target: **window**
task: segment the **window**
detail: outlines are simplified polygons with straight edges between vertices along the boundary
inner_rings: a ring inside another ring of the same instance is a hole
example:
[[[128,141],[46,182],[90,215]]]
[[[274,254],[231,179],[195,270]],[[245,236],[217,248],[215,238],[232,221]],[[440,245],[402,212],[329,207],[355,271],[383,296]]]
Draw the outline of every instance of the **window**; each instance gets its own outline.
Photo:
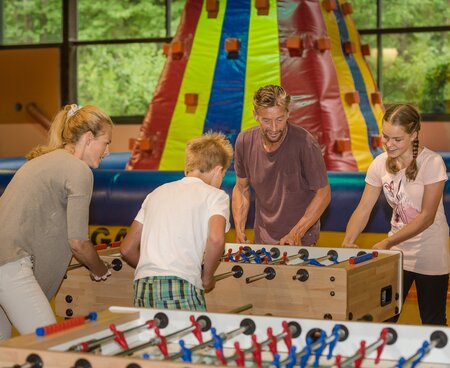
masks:
[[[0,48],[54,47],[61,49],[61,83],[62,103],[77,102],[82,105],[90,103],[100,106],[118,122],[141,122],[150,102],[166,59],[162,52],[163,42],[170,42],[175,32],[185,5],[185,0],[4,0],[0,0]]]
[[[78,7],[77,18],[78,22],[77,39],[81,41],[90,40],[109,40],[160,37],[171,36],[166,33],[166,14],[165,0],[118,0],[114,1],[108,0],[77,0]]]
[[[184,0],[0,0],[0,49],[35,47],[55,47],[61,50],[61,80],[62,102],[95,103],[102,108],[120,121],[140,122],[142,120],[128,117],[145,114],[165,62],[162,52],[163,42],[170,42],[175,33],[185,4]],[[418,105],[427,120],[450,120],[450,8],[447,0],[353,0],[353,17],[360,32],[362,42],[370,45],[371,55],[366,57],[380,88],[385,103],[402,102],[412,102]]]
[[[156,86],[166,59],[162,53],[162,43],[138,43],[111,45],[97,45],[81,46],[77,48],[78,54],[77,72],[78,100],[80,105],[93,104],[99,106],[113,116],[133,116],[145,114],[152,94]]]
[[[91,103],[99,106],[114,117],[144,115],[150,102],[166,59],[162,52],[163,42],[169,42],[175,32],[174,25],[178,24],[185,2],[181,0],[100,0],[94,2],[90,0],[77,0],[77,26],[75,31],[76,67],[76,86],[72,85],[72,94],[81,105]],[[118,121],[126,122],[126,118]]]
[[[0,21],[1,25],[0,38],[0,45],[40,44],[59,43],[62,41],[62,4],[61,0],[9,0],[0,2],[1,7],[0,12]]]
[[[361,35],[362,42],[370,44],[372,53],[368,60],[376,78],[386,104],[397,102],[411,102],[419,106],[425,120],[450,120],[450,49],[449,45],[450,37],[450,8],[447,0],[359,0],[353,2],[353,17]],[[380,47],[382,52],[378,53]]]

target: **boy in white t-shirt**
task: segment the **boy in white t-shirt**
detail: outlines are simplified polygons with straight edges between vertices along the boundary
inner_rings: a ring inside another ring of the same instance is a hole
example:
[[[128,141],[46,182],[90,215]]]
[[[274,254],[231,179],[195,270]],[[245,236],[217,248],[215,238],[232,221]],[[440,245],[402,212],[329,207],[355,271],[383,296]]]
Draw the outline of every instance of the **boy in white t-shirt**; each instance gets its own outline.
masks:
[[[138,307],[148,307],[168,309],[205,310],[204,292],[211,291],[215,285],[214,274],[224,250],[225,240],[224,234],[229,228],[229,197],[224,191],[219,189],[224,175],[231,163],[233,152],[230,142],[220,133],[208,133],[200,137],[190,140],[186,148],[185,175],[183,179],[160,186],[147,196],[128,233],[121,245],[121,256],[132,266],[136,268],[134,285],[135,291],[134,305]]]
[[[402,251],[404,260],[403,269],[403,296],[405,300],[413,281],[416,285],[420,315],[423,324],[446,325],[446,304],[450,265],[449,246],[448,242],[449,230],[443,206],[443,192],[447,175],[445,165],[441,157],[433,151],[419,145],[420,115],[414,106],[407,104],[390,105],[383,118],[383,141],[386,151],[374,159],[367,172],[365,188],[360,203],[349,220],[343,244],[344,247],[355,247],[355,241],[366,225],[372,210],[382,190],[393,211],[391,222],[391,230],[386,238],[374,245],[373,249],[389,249]]]

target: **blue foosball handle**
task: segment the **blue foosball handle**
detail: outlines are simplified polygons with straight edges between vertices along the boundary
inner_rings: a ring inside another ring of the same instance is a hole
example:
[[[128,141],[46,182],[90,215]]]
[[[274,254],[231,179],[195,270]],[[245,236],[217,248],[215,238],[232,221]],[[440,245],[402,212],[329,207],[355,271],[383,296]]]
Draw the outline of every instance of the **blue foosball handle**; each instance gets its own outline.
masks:
[[[356,264],[361,263],[365,261],[370,260],[378,256],[378,252],[374,251],[374,252],[361,255],[360,256],[352,257],[349,258],[349,263],[352,264]]]

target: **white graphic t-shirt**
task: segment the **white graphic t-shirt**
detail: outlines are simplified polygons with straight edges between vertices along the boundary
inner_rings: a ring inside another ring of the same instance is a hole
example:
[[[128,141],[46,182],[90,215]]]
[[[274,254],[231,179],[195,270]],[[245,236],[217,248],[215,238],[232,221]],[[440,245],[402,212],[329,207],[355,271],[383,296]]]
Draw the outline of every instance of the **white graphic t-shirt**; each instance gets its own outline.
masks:
[[[387,172],[386,167],[387,153],[382,154],[375,158],[367,171],[366,183],[373,186],[382,187],[385,197],[393,210],[391,221],[391,229],[389,236],[400,230],[414,219],[422,211],[422,202],[425,184],[426,185],[448,180],[446,168],[441,156],[426,148],[417,156],[418,173],[415,181],[408,181],[405,175],[405,168],[394,174]],[[440,275],[449,273],[450,267],[449,240],[449,229],[444,210],[442,197],[433,224],[421,233],[391,248],[393,250],[402,250],[404,257],[404,270],[427,275]]]

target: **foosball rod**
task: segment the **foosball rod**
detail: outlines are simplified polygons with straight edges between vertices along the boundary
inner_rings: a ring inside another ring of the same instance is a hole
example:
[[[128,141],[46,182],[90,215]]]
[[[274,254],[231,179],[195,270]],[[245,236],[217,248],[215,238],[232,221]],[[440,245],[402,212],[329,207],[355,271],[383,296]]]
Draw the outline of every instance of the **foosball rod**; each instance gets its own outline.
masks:
[[[122,261],[118,258],[114,258],[111,262],[111,264],[105,262],[106,266],[107,264],[108,269],[112,269],[116,271],[120,271],[122,268]],[[80,263],[76,263],[76,264],[69,265],[66,272],[69,271],[71,271],[80,268],[85,267],[85,265]]]
[[[329,252],[327,255],[312,259],[308,259],[304,261],[299,264],[294,265],[296,266],[307,265],[313,263],[319,263],[323,261],[330,260],[337,257],[334,251],[333,252]]]
[[[118,242],[114,242],[107,244],[99,244],[94,246],[96,251],[103,250],[110,248],[119,248],[121,244],[121,243],[119,240]],[[69,271],[80,268],[85,267],[85,265],[81,263],[74,263],[76,264],[72,264],[67,267],[67,271]]]
[[[245,304],[245,305],[235,308],[225,313],[234,314],[238,314],[242,312],[246,311],[253,308],[253,304]]]
[[[160,345],[164,341],[182,337],[195,330],[197,325],[194,322],[194,318],[195,317],[191,316],[192,325],[186,327],[164,336],[153,337],[147,342],[126,350],[122,351],[113,355],[118,356],[128,356],[132,354],[145,348]],[[197,318],[197,322],[202,330],[209,330],[211,325],[209,317],[205,316],[201,316]]]
[[[293,255],[289,256],[286,257],[287,252],[283,252],[286,253],[282,257],[268,262],[267,264],[270,265],[277,265],[282,263],[286,263],[292,260],[299,258],[303,259],[308,257],[309,256],[309,252],[305,249],[300,249],[298,253]]]
[[[266,267],[262,273],[252,276],[246,278],[246,280],[245,280],[247,284],[252,283],[259,280],[264,278],[268,280],[271,280],[275,278],[276,274],[276,272],[274,268],[270,267]]]
[[[43,362],[39,355],[35,354],[31,354],[26,358],[26,362],[25,363],[20,365],[18,364],[16,364],[10,368],[40,368],[44,367]]]
[[[97,312],[91,312],[85,316],[80,316],[76,317],[52,324],[45,326],[36,328],[35,333],[36,335],[41,337],[43,336],[47,336],[51,334],[72,328],[83,325],[87,321],[97,321]]]
[[[233,338],[243,333],[247,335],[253,334],[256,328],[256,326],[252,320],[247,318],[241,321],[240,327],[228,332],[217,334],[224,342]],[[205,348],[213,348],[214,338],[194,346],[189,349],[192,352]],[[179,353],[173,353],[166,358],[170,360],[175,360],[180,358],[183,356],[183,352],[177,352]]]
[[[254,260],[258,264],[262,264],[265,257],[266,259],[266,264],[274,258],[278,258],[280,255],[280,250],[276,247],[272,247],[268,252],[265,247],[264,247],[256,251],[252,249],[248,252],[242,252],[236,256],[234,260],[230,259],[233,257],[228,257],[231,261],[238,263],[250,263]],[[241,259],[235,259],[240,255]]]
[[[283,331],[276,335],[271,335],[272,330],[270,327],[268,330],[269,337],[265,340],[258,344],[261,348],[269,345],[274,344],[276,349],[276,344],[282,339],[288,336],[294,338],[298,337],[301,333],[301,329],[300,325],[296,322],[292,322],[288,323],[285,321],[283,321]],[[252,353],[258,349],[254,346],[256,345],[252,345],[247,348],[241,351],[244,355]],[[226,358],[226,361],[236,360],[238,356],[235,352],[235,354]]]
[[[251,247],[249,246],[239,246],[238,250],[236,252],[232,252],[232,248],[229,248],[227,253],[222,256],[221,255],[220,261],[224,261],[229,259],[230,256],[233,256],[231,257],[238,255],[243,252],[244,252],[249,255],[251,254]]]
[[[442,331],[437,330],[432,333],[430,338],[430,342],[425,341],[422,346],[422,347],[417,350],[418,351],[407,359],[401,358],[395,367],[396,368],[402,368],[408,366],[409,362],[411,367],[415,367],[432,349],[437,348],[442,348],[446,346],[448,342],[448,338],[446,334]]]
[[[97,339],[79,343],[70,347],[67,351],[85,352],[89,352],[95,350],[105,343],[113,340],[116,338],[116,334],[113,334]],[[129,334],[144,328],[149,329],[154,327],[165,328],[168,323],[168,318],[166,314],[162,313],[157,313],[152,320],[148,320],[144,323],[121,332],[123,334]]]
[[[382,330],[379,338],[373,343],[366,347],[365,344],[365,340],[361,341],[361,346],[359,350],[352,356],[342,361],[338,366],[341,368],[353,366],[354,363],[360,360],[362,361],[366,356],[377,349],[379,349],[377,356],[375,360],[376,365],[379,361],[382,350],[385,345],[391,345],[395,343],[397,339],[397,333],[391,328],[387,328]]]
[[[295,360],[299,359],[308,353],[308,360],[311,353],[315,352],[321,347],[325,348],[327,346],[333,345],[340,341],[345,341],[348,337],[349,333],[347,328],[344,325],[336,324],[332,331],[336,330],[336,332],[326,337],[322,340],[316,339],[306,347],[297,353],[295,355]],[[291,358],[292,357],[288,356],[283,360],[279,362],[280,367],[281,366],[289,365],[291,362]],[[331,346],[330,353],[331,353],[335,346]],[[313,338],[310,337],[306,340]],[[323,331],[320,332],[323,333]]]
[[[235,265],[232,269],[231,271],[216,275],[214,275],[214,278],[216,282],[230,277],[232,276],[236,278],[240,278],[243,274],[243,270],[241,266]]]

